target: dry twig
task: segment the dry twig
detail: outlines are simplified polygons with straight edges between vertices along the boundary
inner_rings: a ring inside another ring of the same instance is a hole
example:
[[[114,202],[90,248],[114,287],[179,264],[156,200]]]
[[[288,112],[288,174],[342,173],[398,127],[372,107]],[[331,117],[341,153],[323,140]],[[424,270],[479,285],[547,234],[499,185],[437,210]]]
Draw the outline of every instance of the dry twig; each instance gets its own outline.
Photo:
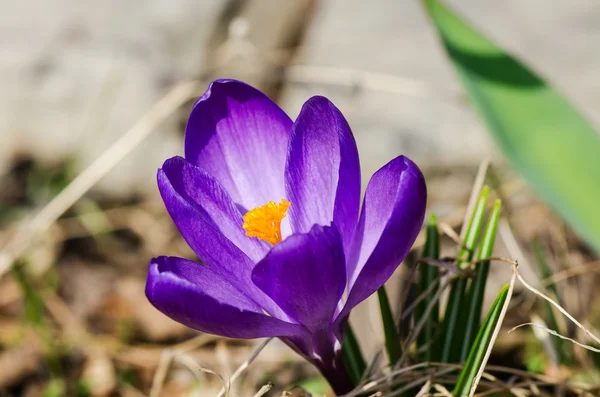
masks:
[[[267,345],[273,338],[268,338],[262,343],[257,348],[247,360],[234,372],[227,383],[227,387],[223,387],[217,396],[218,397],[222,397],[226,395],[228,390],[232,383],[236,381],[239,376],[243,373],[256,358],[259,354]]]
[[[23,224],[2,250],[0,254],[0,276],[6,272],[15,259],[19,258],[35,240],[38,235],[46,230],[67,210],[116,165],[134,149],[161,123],[183,104],[194,96],[197,91],[198,84],[194,82],[183,82],[176,85],[143,116],[134,126],[115,142],[99,157],[29,221]]]
[[[478,170],[473,186],[470,198],[467,207],[463,221],[460,236],[460,241],[464,240],[467,230],[469,226],[469,221],[471,217],[478,199],[479,195],[484,183],[486,174],[490,164],[490,160],[486,158],[481,163]]]

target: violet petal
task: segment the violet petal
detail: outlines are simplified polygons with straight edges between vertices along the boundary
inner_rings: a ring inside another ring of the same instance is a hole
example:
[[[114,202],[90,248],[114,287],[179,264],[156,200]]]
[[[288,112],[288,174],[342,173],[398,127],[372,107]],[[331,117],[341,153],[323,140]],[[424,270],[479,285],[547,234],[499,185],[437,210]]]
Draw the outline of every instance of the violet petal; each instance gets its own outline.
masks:
[[[225,189],[211,176],[199,168],[180,157],[173,157],[165,162],[161,171],[169,181],[169,185],[183,198],[192,205],[208,216],[216,228],[230,241],[239,248],[255,263],[262,259],[270,248],[269,244],[256,238],[248,237],[242,227],[244,221],[241,213]]]
[[[305,103],[292,129],[285,175],[288,199],[291,203],[289,214],[291,228],[294,233],[307,233],[314,224],[327,225],[333,221],[339,229],[345,250],[348,255],[351,241],[357,223],[360,200],[360,166],[356,144],[350,128],[340,111],[325,97],[313,97]]]
[[[330,329],[331,321],[340,299],[344,291],[346,282],[344,253],[340,235],[335,226],[323,226],[315,225],[307,234],[294,234],[282,242],[274,246],[264,259],[256,265],[252,275],[253,282],[276,302],[288,315],[307,327],[312,332],[324,329]]]
[[[174,320],[200,331],[233,338],[252,338],[280,336],[303,339],[308,337],[306,331],[302,326],[284,321],[264,314],[259,306],[228,281],[210,269],[197,263],[185,259],[173,257],[159,257],[153,259],[150,263],[146,288],[146,296],[156,308]]]
[[[400,155],[384,166],[373,175],[367,187],[360,218],[353,244],[352,255],[347,263],[349,295],[344,308],[338,317],[339,321],[354,307],[373,293],[386,282],[407,255],[421,228],[425,212],[427,192],[423,175],[415,164],[409,159]]]
[[[166,161],[162,169],[159,169],[157,177],[159,189],[167,210],[181,234],[200,260],[214,271],[227,279],[239,289],[247,294],[272,315],[286,317],[275,303],[251,282],[251,272],[255,263],[218,228],[222,227],[232,238],[247,239],[250,243],[244,246],[249,248],[251,243],[258,244],[258,240],[243,236],[234,236],[234,232],[230,229],[232,221],[228,217],[234,217],[235,213],[231,203],[226,194],[218,188],[218,184],[212,184],[214,190],[210,191],[202,189],[194,190],[194,183],[204,184],[203,187],[210,183],[210,179],[202,177],[197,168],[187,166],[183,159],[174,158]],[[240,221],[239,227],[240,233],[244,232]],[[223,224],[217,223],[227,219]],[[213,220],[212,216],[219,217]]]
[[[197,165],[218,180],[235,202],[248,211],[271,200],[278,201],[285,197],[284,173],[289,135],[291,131],[292,121],[277,105],[264,94],[247,84],[234,80],[215,80],[208,88],[206,92],[194,105],[187,124],[185,136],[185,156],[187,160]]]

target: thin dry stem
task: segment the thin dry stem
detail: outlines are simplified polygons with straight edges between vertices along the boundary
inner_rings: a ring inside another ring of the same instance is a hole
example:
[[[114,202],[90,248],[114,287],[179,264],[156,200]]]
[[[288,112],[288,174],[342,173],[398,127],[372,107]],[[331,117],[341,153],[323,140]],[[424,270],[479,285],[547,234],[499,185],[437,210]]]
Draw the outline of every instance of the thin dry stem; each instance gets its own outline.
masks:
[[[573,339],[560,334],[557,332],[541,324],[533,322],[526,323],[520,324],[510,329],[508,333],[512,332],[519,328],[527,326],[531,326],[545,331],[550,334],[560,338],[568,341],[588,350],[595,352],[600,353],[600,349],[595,348],[592,346],[581,343]]]
[[[453,397],[452,395],[443,385],[439,384],[435,384],[434,387],[440,394],[441,396],[448,397]]]
[[[446,368],[444,369],[440,369],[436,371],[432,371],[424,376],[421,377],[413,381],[406,384],[402,387],[395,390],[391,393],[385,395],[385,397],[394,397],[402,395],[406,391],[426,382],[432,377],[438,377],[455,370],[452,368]]]
[[[268,383],[260,388],[259,391],[252,397],[261,397],[271,390],[273,386],[272,384]]]
[[[504,318],[508,309],[514,288],[515,281],[518,274],[517,268],[518,264],[515,263],[513,266],[513,271],[509,286],[509,289],[498,320],[493,332],[492,336],[481,364],[476,375],[474,379],[470,390],[469,397],[473,397],[474,395],[480,380],[483,374],[488,360],[490,356],[497,337],[500,331],[501,326]]]
[[[518,278],[525,287],[536,295],[542,298],[548,302],[570,320],[587,335],[593,340],[600,345],[600,338],[597,337],[592,333],[571,315],[563,308],[557,303],[530,285],[518,274],[517,275]]]
[[[149,397],[156,397],[160,396],[168,371],[173,361],[175,361],[185,366],[195,377],[198,381],[202,381],[202,372],[211,374],[220,378],[223,384],[223,389],[227,395],[229,391],[230,383],[226,382],[224,378],[216,372],[198,365],[194,359],[182,351],[171,348],[163,350],[159,364],[153,378]],[[176,346],[182,346],[186,349],[189,349],[194,346],[199,346],[199,342],[200,338],[197,337],[182,343]]]
[[[422,387],[419,391],[415,396],[416,397],[421,397],[425,396],[430,393],[429,392],[431,388],[431,378],[429,378]]]
[[[538,340],[541,344],[547,355],[551,365],[553,365],[557,370],[560,366],[560,359],[558,351],[552,343],[551,336],[537,328],[533,328],[533,334]],[[546,327],[544,320],[534,312],[530,316],[531,322],[541,325],[542,327]],[[512,330],[508,332],[509,334]]]
[[[570,381],[566,382],[546,375],[532,373],[522,370],[507,367],[492,365],[487,365],[486,370],[512,375],[513,382],[517,376],[523,379],[522,383],[503,382],[491,373],[483,371],[480,384],[490,387],[497,387],[496,391],[507,390],[512,391],[516,390],[521,391],[520,386],[542,385],[549,386],[556,386],[560,385],[581,393],[589,389],[589,385]],[[417,374],[421,382],[425,382],[424,373],[417,372],[425,368],[436,367],[446,369],[442,372],[438,371],[428,373],[434,381],[445,383],[456,383],[456,376],[445,376],[448,372],[461,370],[464,364],[456,364],[433,362],[423,362],[397,370],[370,382],[361,388],[357,388],[349,397],[355,395],[371,391],[393,377],[397,378],[398,382],[406,382],[414,380]],[[489,391],[476,393],[475,396],[485,395],[489,395]]]
[[[173,353],[173,360],[187,368],[194,376],[198,382],[202,382],[203,379],[202,372],[205,372],[219,376],[215,372],[201,367],[197,364],[196,360],[188,355],[180,353]],[[218,376],[223,380],[223,383],[225,383],[222,377]]]
[[[473,184],[473,187],[469,201],[466,209],[460,234],[460,241],[464,240],[467,230],[469,226],[469,221],[471,217],[473,212],[485,180],[486,174],[490,164],[490,160],[486,157],[481,163],[478,169],[478,171]]]
[[[359,69],[323,66],[296,64],[288,66],[284,77],[286,81],[304,83],[316,83],[349,87],[357,87],[361,89],[427,98],[435,97],[439,97],[440,93],[445,93],[437,87],[423,81],[387,74],[377,73]],[[455,100],[458,96],[455,93],[445,92],[447,96]]]
[[[366,392],[385,382],[390,378],[395,377],[404,373],[412,371],[418,369],[428,367],[430,363],[419,363],[414,365],[399,369],[394,371],[366,384],[357,390],[356,389],[356,394]]]
[[[503,384],[500,386],[491,388],[485,392],[477,393],[474,397],[482,397],[491,395],[495,395],[500,392],[507,391],[518,397],[527,397],[530,395],[528,390],[523,387],[527,386],[531,389],[536,389],[539,391],[536,384],[530,381],[525,381],[520,383],[508,384]],[[537,382],[541,385],[548,385],[547,383],[543,382]],[[534,395],[540,395],[535,393],[534,393]]]
[[[451,275],[447,275],[444,280],[440,283],[440,287],[426,308],[421,318],[409,335],[405,344],[405,348],[403,349],[403,353],[399,361],[395,365],[395,367],[400,367],[404,362],[407,357],[409,349],[408,349],[413,343],[424,326],[427,319],[433,309],[437,303],[442,293],[449,284],[452,278]]]
[[[508,222],[505,218],[500,218],[498,226],[498,231],[507,249],[511,256],[517,260],[527,268],[530,268],[529,264],[523,252],[520,247],[514,234]]]
[[[216,340],[222,339],[222,337],[214,335],[206,334],[201,334],[189,339],[188,339],[173,346],[172,349],[177,352],[183,354],[197,349],[203,346]]]
[[[184,82],[176,85],[143,116],[134,126],[115,142],[86,169],[80,174],[29,221],[23,224],[0,253],[0,276],[6,272],[13,262],[23,254],[39,234],[45,231],[67,210],[116,165],[134,149],[161,123],[183,104],[194,96],[197,91],[198,84],[194,82]]]
[[[158,367],[155,373],[153,378],[150,392],[148,397],[159,397],[165,380],[167,375],[168,370],[172,361],[173,357],[172,351],[169,349],[165,349],[162,354],[160,362]]]
[[[406,320],[414,310],[420,302],[430,295],[440,282],[442,277],[439,277],[434,280],[434,282],[429,285],[427,289],[426,289],[405,309],[403,311],[400,320]]]
[[[464,241],[454,230],[448,223],[441,221],[438,224],[438,225],[441,231],[453,240],[459,247],[464,245]]]
[[[591,262],[572,267],[568,269],[558,272],[540,281],[545,288],[560,281],[563,281],[576,276],[584,274],[590,272],[596,272],[600,271],[600,260],[596,260]]]
[[[239,376],[243,373],[256,358],[259,354],[267,345],[273,338],[268,338],[262,343],[257,348],[252,354],[232,375],[227,383],[227,387],[223,387],[216,397],[222,397],[226,395],[231,384],[236,381]]]

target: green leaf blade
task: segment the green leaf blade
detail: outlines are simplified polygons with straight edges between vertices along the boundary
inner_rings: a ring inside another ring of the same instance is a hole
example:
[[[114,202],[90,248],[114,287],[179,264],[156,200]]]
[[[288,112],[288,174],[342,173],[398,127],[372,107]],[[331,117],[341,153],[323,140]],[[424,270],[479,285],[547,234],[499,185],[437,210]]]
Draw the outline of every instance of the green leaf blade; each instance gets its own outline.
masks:
[[[600,253],[600,212],[595,209],[600,192],[600,136],[583,116],[563,97],[536,74],[466,23],[438,0],[424,0],[425,6],[439,32],[442,41],[476,108],[498,144],[512,164],[528,181],[534,189]]]
[[[377,291],[384,330],[385,342],[386,349],[390,363],[392,366],[400,359],[401,351],[400,339],[397,330],[385,288],[385,286],[381,286]]]
[[[342,347],[342,353],[344,365],[354,385],[358,385],[366,368],[366,364],[359,345],[352,328],[349,323],[344,334],[344,339]]]
[[[502,309],[508,297],[509,289],[509,285],[505,283],[489,311],[479,330],[476,338],[471,348],[466,362],[460,374],[459,379],[453,392],[453,397],[464,397],[468,396],[477,373],[480,367],[483,363],[488,346],[492,341],[493,334],[494,330],[501,318]]]
[[[466,360],[469,352],[470,347],[475,337],[480,321],[487,277],[489,270],[490,261],[485,259],[491,257],[492,255],[499,219],[501,206],[501,200],[496,200],[488,221],[482,240],[478,257],[479,261],[476,266],[476,270],[475,277],[471,283],[465,304],[464,310],[467,314],[467,319],[461,349],[460,361]]]
[[[440,362],[457,362],[460,352],[459,347],[463,344],[462,335],[464,331],[464,324],[460,321],[462,304],[467,285],[467,279],[464,277],[460,277],[455,280],[452,283],[443,321],[441,340]],[[457,265],[461,269],[466,267],[472,260],[474,250],[478,240],[485,212],[489,190],[488,186],[483,186],[471,217],[464,241],[464,245],[459,251]]]
[[[416,307],[415,316],[416,321],[422,317],[429,305],[434,305],[417,340],[417,349],[425,348],[423,359],[426,361],[436,361],[435,353],[440,350],[434,345],[439,325],[439,302],[431,302],[436,293],[438,287],[429,293]],[[427,226],[427,235],[425,245],[423,249],[423,258],[438,260],[440,255],[440,239],[436,216],[432,215]],[[417,296],[424,294],[431,285],[436,282],[439,276],[439,270],[437,266],[431,265],[423,262],[419,264],[419,279],[417,291]]]

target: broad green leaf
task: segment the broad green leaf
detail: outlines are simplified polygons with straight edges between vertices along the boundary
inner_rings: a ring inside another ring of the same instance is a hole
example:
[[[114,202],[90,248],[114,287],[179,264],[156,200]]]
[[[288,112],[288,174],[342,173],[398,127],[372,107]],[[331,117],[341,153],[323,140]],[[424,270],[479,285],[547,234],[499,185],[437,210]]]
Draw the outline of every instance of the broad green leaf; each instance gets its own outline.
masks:
[[[391,364],[393,365],[400,359],[401,351],[400,339],[397,330],[389,302],[387,294],[385,290],[385,286],[382,286],[377,290],[384,331],[386,350]]]
[[[600,136],[583,116],[561,95],[533,71],[508,54],[437,0],[423,0],[445,47],[460,76],[473,103],[498,144],[512,164],[528,181],[531,185],[587,241],[600,253],[600,212],[596,209],[600,194]]]
[[[454,362],[458,360],[460,352],[460,347],[463,341],[460,329],[464,329],[464,324],[460,324],[462,301],[464,297],[468,280],[464,277],[459,277],[452,282],[442,328],[442,341],[440,357],[440,361],[445,362]],[[480,230],[483,222],[489,190],[485,185],[482,189],[469,223],[464,242],[464,246],[459,250],[457,265],[460,268],[464,268],[471,262],[476,245],[480,234]]]
[[[480,321],[486,283],[490,264],[490,260],[483,260],[492,256],[492,255],[501,206],[501,200],[496,200],[488,221],[481,243],[478,257],[479,261],[476,266],[475,276],[470,286],[465,303],[462,310],[467,313],[467,317],[461,349],[460,362],[466,360],[471,345],[474,340]]]
[[[464,397],[468,396],[476,375],[483,362],[488,345],[492,342],[493,332],[500,318],[503,306],[508,296],[509,289],[509,285],[505,284],[502,288],[481,326],[476,337],[464,366],[461,372],[457,383],[453,392],[453,397]]]
[[[357,340],[350,324],[348,324],[344,336],[342,351],[343,359],[345,368],[354,384],[357,386],[366,368],[366,364],[363,357]]]
[[[423,359],[426,361],[435,361],[435,355],[438,350],[434,343],[439,325],[439,302],[432,303],[432,299],[438,289],[434,289],[417,305],[414,318],[418,321],[424,314],[427,308],[430,304],[434,305],[426,322],[423,329],[419,335],[417,341],[417,345],[418,349],[425,347]],[[440,240],[436,217],[432,214],[427,227],[427,233],[426,242],[423,251],[423,258],[435,259],[439,259],[440,251]],[[421,262],[419,265],[419,278],[417,292],[417,296],[422,296],[433,283],[435,283],[439,275],[439,268],[436,266]]]

